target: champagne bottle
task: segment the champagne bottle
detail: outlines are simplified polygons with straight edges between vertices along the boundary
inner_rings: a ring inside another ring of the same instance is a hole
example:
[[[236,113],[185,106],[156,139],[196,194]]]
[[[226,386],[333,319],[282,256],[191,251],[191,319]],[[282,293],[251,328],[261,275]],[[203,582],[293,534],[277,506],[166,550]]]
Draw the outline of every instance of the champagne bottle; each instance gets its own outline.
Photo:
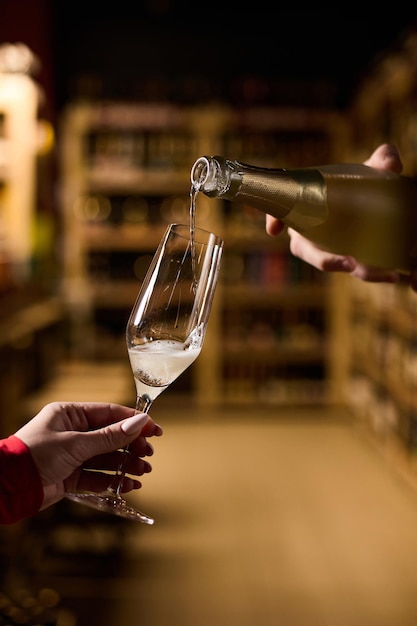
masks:
[[[211,198],[221,198],[256,208],[279,219],[287,226],[295,229],[321,248],[337,254],[354,256],[358,261],[367,265],[409,273],[414,259],[414,267],[417,263],[417,181],[409,177],[359,164],[337,164],[295,169],[276,169],[252,166],[218,156],[204,156],[197,159],[192,168],[191,175],[192,187],[196,193],[201,192]]]

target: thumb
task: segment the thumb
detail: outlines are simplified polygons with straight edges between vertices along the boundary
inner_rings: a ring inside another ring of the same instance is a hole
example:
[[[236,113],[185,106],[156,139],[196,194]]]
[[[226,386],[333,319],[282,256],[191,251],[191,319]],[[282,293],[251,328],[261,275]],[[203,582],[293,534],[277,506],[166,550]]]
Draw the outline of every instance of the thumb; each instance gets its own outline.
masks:
[[[86,458],[90,458],[92,454],[94,440],[94,454],[98,454],[106,452],[110,452],[118,448],[124,447],[132,441],[135,437],[139,435],[149,418],[149,414],[138,413],[120,422],[115,422],[101,429],[84,433],[90,441],[88,445],[88,453],[85,449]]]
[[[386,143],[378,146],[372,154],[364,163],[369,166],[385,170],[390,170],[399,174],[401,173],[403,166],[399,152],[395,146]]]

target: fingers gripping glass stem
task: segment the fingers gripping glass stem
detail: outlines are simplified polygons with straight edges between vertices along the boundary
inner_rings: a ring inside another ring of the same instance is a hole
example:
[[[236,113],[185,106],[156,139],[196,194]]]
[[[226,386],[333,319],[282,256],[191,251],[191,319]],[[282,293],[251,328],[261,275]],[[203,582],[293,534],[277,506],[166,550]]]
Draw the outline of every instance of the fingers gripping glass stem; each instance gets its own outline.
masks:
[[[125,474],[126,463],[128,458],[129,450],[129,446],[126,446],[123,451],[122,459],[117,469],[113,480],[109,488],[114,494],[120,495],[122,490]],[[147,413],[152,403],[152,401],[148,394],[145,394],[137,398],[135,410],[136,410],[136,413]]]

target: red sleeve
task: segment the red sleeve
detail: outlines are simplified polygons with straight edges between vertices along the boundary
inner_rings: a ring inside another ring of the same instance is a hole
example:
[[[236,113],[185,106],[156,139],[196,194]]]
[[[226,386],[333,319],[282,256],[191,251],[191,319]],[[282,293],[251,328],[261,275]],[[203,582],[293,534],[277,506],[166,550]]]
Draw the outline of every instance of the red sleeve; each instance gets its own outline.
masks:
[[[39,511],[44,497],[42,484],[40,475],[28,447],[17,437],[13,435],[5,439],[0,439],[0,524],[11,524],[35,514]]]

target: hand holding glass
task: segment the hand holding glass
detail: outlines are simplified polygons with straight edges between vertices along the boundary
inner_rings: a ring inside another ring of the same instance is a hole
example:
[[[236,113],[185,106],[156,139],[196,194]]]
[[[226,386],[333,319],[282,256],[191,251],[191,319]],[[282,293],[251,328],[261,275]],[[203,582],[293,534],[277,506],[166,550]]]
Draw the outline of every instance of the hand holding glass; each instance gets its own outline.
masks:
[[[152,403],[185,369],[191,365],[200,353],[205,335],[220,267],[223,245],[223,241],[214,234],[195,227],[190,238],[190,225],[172,224],[167,229],[148,270],[127,323],[126,334],[127,347],[136,387],[137,398],[136,407],[137,412],[148,412]],[[126,518],[153,525],[153,519],[130,506],[120,494],[124,476],[124,463],[122,462],[108,491],[98,494],[67,494],[71,498],[98,509],[107,511]],[[130,453],[125,449],[125,456]]]

